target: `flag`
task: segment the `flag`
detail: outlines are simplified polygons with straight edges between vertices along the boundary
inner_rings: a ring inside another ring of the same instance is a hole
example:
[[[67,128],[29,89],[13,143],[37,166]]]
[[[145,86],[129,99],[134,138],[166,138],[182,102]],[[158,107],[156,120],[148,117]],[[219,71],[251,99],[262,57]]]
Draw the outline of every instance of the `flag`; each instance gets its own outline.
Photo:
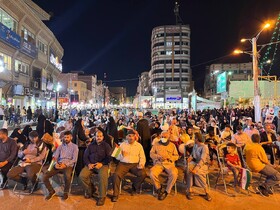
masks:
[[[244,168],[241,169],[241,173],[240,184],[242,189],[247,190],[250,184],[251,180],[251,174],[249,170]]]
[[[121,152],[121,148],[116,146],[113,151],[111,155],[112,157],[117,158]]]

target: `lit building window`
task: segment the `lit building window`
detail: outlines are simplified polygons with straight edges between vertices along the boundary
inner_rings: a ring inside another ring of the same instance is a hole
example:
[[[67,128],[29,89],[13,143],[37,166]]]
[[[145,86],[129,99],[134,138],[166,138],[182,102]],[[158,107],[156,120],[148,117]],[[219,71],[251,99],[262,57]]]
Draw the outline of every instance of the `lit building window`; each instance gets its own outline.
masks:
[[[17,26],[17,22],[7,13],[2,9],[0,7],[0,22],[8,28],[15,32],[16,32]]]

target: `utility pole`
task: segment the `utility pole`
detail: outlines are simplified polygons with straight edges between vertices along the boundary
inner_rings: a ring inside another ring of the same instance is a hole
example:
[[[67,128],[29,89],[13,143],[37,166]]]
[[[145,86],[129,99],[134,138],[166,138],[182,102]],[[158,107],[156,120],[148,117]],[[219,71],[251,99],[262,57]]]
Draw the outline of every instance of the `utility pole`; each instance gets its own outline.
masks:
[[[253,56],[252,54],[253,68],[253,73],[254,91],[254,106],[255,122],[257,122],[261,121],[261,114],[260,99],[260,95],[258,79],[259,72],[258,69],[258,56],[257,43],[257,39],[258,38],[254,37],[252,39],[252,50]]]

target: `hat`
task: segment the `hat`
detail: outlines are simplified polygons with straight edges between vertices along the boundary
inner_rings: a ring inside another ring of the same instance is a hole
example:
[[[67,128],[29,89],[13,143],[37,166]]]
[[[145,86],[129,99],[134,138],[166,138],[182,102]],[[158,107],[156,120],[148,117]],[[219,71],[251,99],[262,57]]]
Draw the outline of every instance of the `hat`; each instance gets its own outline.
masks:
[[[253,120],[251,119],[253,118],[250,117],[246,118],[246,120]]]
[[[135,132],[135,130],[131,129],[129,131],[128,129],[127,135],[133,134],[133,135],[137,134]]]

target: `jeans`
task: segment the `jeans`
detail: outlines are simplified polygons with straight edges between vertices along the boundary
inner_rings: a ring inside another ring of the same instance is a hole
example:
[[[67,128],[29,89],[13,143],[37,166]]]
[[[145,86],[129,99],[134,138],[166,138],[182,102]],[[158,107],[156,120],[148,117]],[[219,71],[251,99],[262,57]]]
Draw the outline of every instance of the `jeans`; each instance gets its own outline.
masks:
[[[267,187],[272,187],[277,184],[279,184],[280,178],[280,173],[274,168],[272,167],[274,166],[269,165],[265,165],[265,167],[258,173],[260,173],[266,176],[266,180],[264,184],[264,187],[269,188]]]

